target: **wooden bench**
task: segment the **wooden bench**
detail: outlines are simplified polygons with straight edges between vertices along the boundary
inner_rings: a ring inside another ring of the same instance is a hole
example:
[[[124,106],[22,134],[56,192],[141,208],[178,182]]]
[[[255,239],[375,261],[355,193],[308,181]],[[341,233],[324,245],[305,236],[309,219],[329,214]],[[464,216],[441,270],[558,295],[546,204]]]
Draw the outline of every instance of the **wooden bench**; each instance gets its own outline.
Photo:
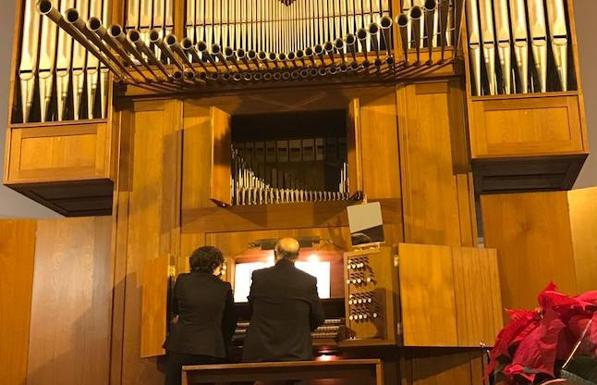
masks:
[[[383,385],[383,366],[380,359],[345,359],[347,360],[324,361],[307,361],[273,362],[187,366],[183,366],[183,385],[243,383],[251,384],[255,381],[274,381],[301,380],[310,381],[320,379],[343,379],[342,384],[371,385]]]

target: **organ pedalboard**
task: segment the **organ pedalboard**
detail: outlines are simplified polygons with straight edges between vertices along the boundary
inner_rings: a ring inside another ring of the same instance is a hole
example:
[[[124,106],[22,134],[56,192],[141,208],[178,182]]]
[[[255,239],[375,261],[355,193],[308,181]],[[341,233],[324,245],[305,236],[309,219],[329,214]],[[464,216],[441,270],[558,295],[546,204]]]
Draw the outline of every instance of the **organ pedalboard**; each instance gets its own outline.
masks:
[[[395,343],[396,331],[394,296],[396,284],[393,249],[389,247],[379,247],[381,248],[365,249],[347,253],[344,260],[345,270],[345,297],[346,327],[344,344],[356,343],[362,345],[390,344]]]

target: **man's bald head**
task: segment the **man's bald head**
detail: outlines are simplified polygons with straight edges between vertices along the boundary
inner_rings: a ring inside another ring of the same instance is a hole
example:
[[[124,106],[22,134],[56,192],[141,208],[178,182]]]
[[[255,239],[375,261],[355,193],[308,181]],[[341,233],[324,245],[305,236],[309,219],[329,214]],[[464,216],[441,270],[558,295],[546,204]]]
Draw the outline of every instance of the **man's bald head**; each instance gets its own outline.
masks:
[[[296,239],[292,238],[282,238],[277,242],[274,250],[276,258],[276,261],[283,259],[289,260],[294,262],[298,257],[300,249],[300,244]]]

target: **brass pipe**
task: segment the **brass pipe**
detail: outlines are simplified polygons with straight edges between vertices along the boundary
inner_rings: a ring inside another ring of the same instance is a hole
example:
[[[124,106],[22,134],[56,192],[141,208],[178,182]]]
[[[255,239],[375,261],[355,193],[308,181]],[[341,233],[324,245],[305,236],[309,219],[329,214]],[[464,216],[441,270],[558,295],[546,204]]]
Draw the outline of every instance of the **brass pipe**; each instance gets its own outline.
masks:
[[[305,65],[305,59],[304,61],[305,54],[303,50],[302,49],[298,49],[296,53],[296,57],[301,63],[304,68]]]
[[[314,53],[313,48],[309,47],[305,49],[305,56],[310,60],[312,65],[315,66],[316,64],[314,57]]]
[[[205,57],[214,68],[216,72],[219,72],[219,69],[215,61],[211,55],[211,53],[209,52],[207,44],[203,41],[199,41],[197,44],[197,50],[201,53],[203,58],[205,59]]]
[[[345,43],[343,39],[339,38],[335,40],[334,45],[334,46],[336,50],[339,54],[341,58],[342,64],[344,64],[345,66],[346,60],[344,51],[345,49]]]
[[[288,65],[286,61],[287,60],[287,56],[284,52],[278,54],[276,59],[278,63],[279,62],[283,64],[282,65],[286,68],[288,68]]]
[[[87,25],[87,29],[97,35],[101,39],[120,56],[125,63],[130,66],[134,69],[146,80],[148,79],[143,72],[136,66],[130,58],[129,55],[117,41],[108,33],[107,29],[103,26],[102,22],[99,18],[95,17],[91,17],[88,21]]]
[[[170,34],[165,37],[165,42],[169,49],[174,53],[175,53],[182,59],[183,63],[187,65],[187,67],[193,68],[193,64],[189,59],[187,55],[180,44],[177,40],[176,35]]]
[[[364,55],[365,59],[365,62],[368,62],[368,58],[367,37],[367,30],[364,28],[360,28],[357,33],[357,38],[361,46],[361,51]]]
[[[408,58],[409,44],[410,44],[409,39],[409,16],[403,13],[398,16],[396,22],[399,28],[404,56],[405,63],[407,66],[409,62]]]
[[[433,54],[434,27],[435,13],[436,7],[437,5],[436,0],[426,0],[424,4],[424,17],[427,39],[427,44],[429,59],[429,63],[431,64],[433,60],[432,56]]]
[[[410,18],[412,25],[413,36],[414,44],[416,51],[417,59],[417,63],[420,63],[421,34],[421,28],[420,21],[423,14],[422,10],[419,6],[415,6],[411,8],[410,14]]]
[[[230,69],[228,63],[222,52],[221,46],[218,44],[212,44],[211,49],[211,53],[212,57],[214,55],[218,58],[219,62],[223,64],[227,72],[228,71],[229,73]]]
[[[324,49],[326,52],[332,64],[335,62],[335,58],[334,51],[335,47],[333,43],[328,41],[324,45]]]
[[[280,68],[279,67],[277,60],[277,56],[274,52],[270,52],[268,55],[268,59],[267,57],[268,62],[272,62],[276,68]]]
[[[171,77],[164,65],[161,62],[155,55],[153,51],[149,48],[141,38],[139,31],[135,30],[130,30],[127,35],[129,41],[136,46],[139,51],[147,56],[150,62],[158,67],[161,72],[166,76],[166,79],[170,79]]]
[[[254,50],[249,50],[247,53],[247,59],[251,62],[252,62],[254,66],[258,69],[260,68],[260,66],[256,51]]]
[[[449,12],[449,0],[439,0],[439,16],[441,44],[441,61],[444,61],[445,57],[445,52],[447,45],[448,24]]]
[[[314,48],[314,54],[318,56],[320,61],[321,61],[321,65],[325,65],[324,54],[324,49],[322,45],[321,44],[317,44]]]
[[[121,25],[112,25],[109,29],[109,33],[112,38],[117,40],[124,48],[128,53],[134,56],[137,61],[142,65],[157,79],[158,77],[157,75],[136,48],[132,44],[127,38],[122,29]]]
[[[200,64],[204,70],[204,71],[208,71],[200,56],[198,51],[190,38],[186,38],[182,40],[181,45],[183,50],[190,55],[191,55],[193,62],[196,62]]]
[[[53,7],[51,0],[41,0],[38,5],[38,9],[42,15],[46,16],[76,40],[80,44],[84,47],[114,73],[118,79],[122,79],[122,76],[114,65],[113,65],[100,53],[98,49],[89,42],[83,34],[66,21],[57,9]]]
[[[293,67],[297,68],[298,66],[296,60],[296,54],[292,51],[287,54],[287,59],[292,63]]]
[[[378,24],[376,23],[371,23],[368,28],[368,33],[370,38],[371,44],[371,50],[375,52],[376,60],[376,66],[379,66],[381,61],[380,56],[380,49],[378,35],[380,29]]]
[[[260,51],[257,56],[258,56],[258,60],[265,65],[266,69],[268,69],[270,68],[268,60],[268,55],[264,51]]]
[[[184,71],[183,65],[178,61],[169,47],[168,47],[163,38],[160,37],[160,31],[157,29],[155,29],[150,32],[149,37],[151,43],[157,46],[170,62],[176,66],[180,71]]]
[[[70,24],[76,29],[84,36],[91,41],[94,45],[98,47],[99,51],[104,54],[107,58],[117,65],[128,77],[132,78],[132,76],[128,70],[113,53],[109,50],[101,39],[97,35],[93,33],[87,28],[85,23],[80,17],[79,13],[76,9],[72,8],[65,11],[65,17],[66,21]]]
[[[236,56],[237,60],[240,60],[246,66],[247,70],[250,70],[250,65],[249,61],[247,57],[247,54],[245,50],[241,48],[238,48],[236,51]]]
[[[354,34],[348,34],[345,40],[348,52],[352,54],[353,62],[357,62],[356,51],[357,51],[356,42],[356,38]]]
[[[389,57],[391,54],[392,39],[391,36],[392,18],[388,16],[383,16],[380,21],[381,32],[382,31],[381,35],[383,39],[383,45],[386,51],[386,53]]]
[[[227,46],[224,50],[224,55],[225,59],[229,62],[232,62],[233,64],[236,68],[238,72],[242,71],[236,59],[235,52],[232,48],[228,47]]]

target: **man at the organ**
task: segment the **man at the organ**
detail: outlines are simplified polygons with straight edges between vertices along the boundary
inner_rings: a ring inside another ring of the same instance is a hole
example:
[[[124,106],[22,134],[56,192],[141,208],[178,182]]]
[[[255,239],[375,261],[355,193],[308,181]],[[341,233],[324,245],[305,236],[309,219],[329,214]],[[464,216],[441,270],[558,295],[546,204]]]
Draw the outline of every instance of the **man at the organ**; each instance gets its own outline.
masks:
[[[294,266],[299,254],[300,246],[297,240],[290,238],[282,238],[276,245],[274,252],[276,262],[275,266],[255,271],[252,276],[252,283],[248,299],[251,310],[251,321],[244,344],[243,361],[248,362],[278,361],[309,360],[313,358],[311,332],[324,323],[323,309],[317,291],[317,279]]]

